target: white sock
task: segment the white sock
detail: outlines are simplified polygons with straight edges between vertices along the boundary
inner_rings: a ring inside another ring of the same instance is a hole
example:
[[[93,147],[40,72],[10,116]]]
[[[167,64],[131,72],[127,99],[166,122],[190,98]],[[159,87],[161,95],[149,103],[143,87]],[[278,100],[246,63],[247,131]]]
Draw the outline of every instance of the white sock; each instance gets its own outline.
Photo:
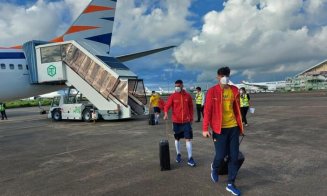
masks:
[[[155,117],[155,121],[158,122],[159,120],[159,114],[156,114]]]
[[[188,154],[188,155],[189,160],[192,156],[192,145],[191,141],[186,141],[186,146]]]
[[[179,154],[180,154],[180,141],[175,140],[176,153]]]

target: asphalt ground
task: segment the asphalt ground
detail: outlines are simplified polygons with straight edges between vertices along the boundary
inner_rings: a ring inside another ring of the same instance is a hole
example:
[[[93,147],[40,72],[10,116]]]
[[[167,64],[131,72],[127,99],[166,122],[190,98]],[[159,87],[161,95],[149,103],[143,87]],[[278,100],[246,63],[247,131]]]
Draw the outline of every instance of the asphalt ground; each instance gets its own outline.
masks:
[[[223,195],[232,195],[225,190],[227,176],[220,176],[220,181],[215,185],[210,178],[210,164],[214,155],[213,141],[209,139],[202,138],[201,131],[202,123],[194,123],[193,156],[198,165],[194,168],[187,166],[185,142],[182,146],[182,164],[175,163],[175,150],[170,121],[168,125],[162,121],[156,126],[148,126],[147,117],[129,120],[89,123],[74,121],[54,122],[39,114],[38,108],[7,109],[8,120],[0,121],[0,195],[123,195]],[[245,156],[245,161],[239,172],[236,183],[244,195],[254,196],[269,195],[327,195],[327,92],[317,92],[316,93],[260,94],[251,94],[251,104],[256,109],[254,114],[248,114],[249,125],[245,130],[246,135],[240,147]],[[165,137],[168,128],[172,169],[171,171],[160,171],[159,162],[159,141]]]

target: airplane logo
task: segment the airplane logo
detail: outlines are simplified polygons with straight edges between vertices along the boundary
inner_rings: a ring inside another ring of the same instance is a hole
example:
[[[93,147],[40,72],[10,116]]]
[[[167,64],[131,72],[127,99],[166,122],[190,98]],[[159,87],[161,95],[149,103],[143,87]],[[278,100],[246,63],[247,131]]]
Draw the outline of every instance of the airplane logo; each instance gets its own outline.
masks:
[[[56,67],[52,65],[51,65],[47,68],[47,72],[49,76],[54,77],[56,74]]]

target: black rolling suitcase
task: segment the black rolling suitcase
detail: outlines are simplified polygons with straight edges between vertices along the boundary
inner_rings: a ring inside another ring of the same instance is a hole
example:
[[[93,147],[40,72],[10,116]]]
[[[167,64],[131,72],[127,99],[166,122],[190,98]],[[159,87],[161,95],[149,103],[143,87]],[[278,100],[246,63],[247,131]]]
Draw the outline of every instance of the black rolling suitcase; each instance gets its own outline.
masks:
[[[229,159],[228,154],[224,159],[219,168],[218,169],[218,174],[221,175],[227,175],[228,173],[228,165]],[[240,169],[245,159],[245,158],[242,152],[240,151],[239,150],[238,161],[238,170]],[[242,141],[244,137],[244,136],[243,136],[240,142],[240,145]]]
[[[159,149],[160,163],[161,171],[169,170],[171,169],[170,166],[170,157],[169,148],[169,144],[168,140],[161,140],[159,143]]]
[[[159,151],[160,165],[161,171],[169,170],[171,169],[170,164],[170,154],[168,138],[168,123],[166,120],[166,127],[165,131],[166,139],[162,139],[159,143]]]
[[[149,125],[155,125],[155,114],[149,114]]]
[[[228,173],[228,166],[229,158],[230,157],[226,156],[218,169],[218,174],[221,175],[227,175]],[[240,150],[238,157],[238,170],[239,170],[243,163],[245,159],[243,154]]]

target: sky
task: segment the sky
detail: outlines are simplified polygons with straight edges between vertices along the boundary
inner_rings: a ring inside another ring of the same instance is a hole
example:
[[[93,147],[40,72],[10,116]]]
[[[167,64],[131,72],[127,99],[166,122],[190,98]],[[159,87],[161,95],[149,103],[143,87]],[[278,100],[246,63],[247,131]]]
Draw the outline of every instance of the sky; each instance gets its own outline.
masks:
[[[183,79],[186,86],[210,86],[216,83],[216,75],[218,67],[229,66],[232,70],[231,80],[236,84],[244,80],[254,82],[283,80],[296,74],[326,59],[327,49],[327,0],[226,0],[118,0],[110,55],[116,56],[173,45],[178,46],[168,51],[125,63],[130,69],[145,81],[145,85],[152,90],[156,90],[160,87],[165,88],[172,87],[176,79]],[[64,33],[91,0],[0,0],[0,46],[7,46],[18,45],[30,40],[49,40]]]

